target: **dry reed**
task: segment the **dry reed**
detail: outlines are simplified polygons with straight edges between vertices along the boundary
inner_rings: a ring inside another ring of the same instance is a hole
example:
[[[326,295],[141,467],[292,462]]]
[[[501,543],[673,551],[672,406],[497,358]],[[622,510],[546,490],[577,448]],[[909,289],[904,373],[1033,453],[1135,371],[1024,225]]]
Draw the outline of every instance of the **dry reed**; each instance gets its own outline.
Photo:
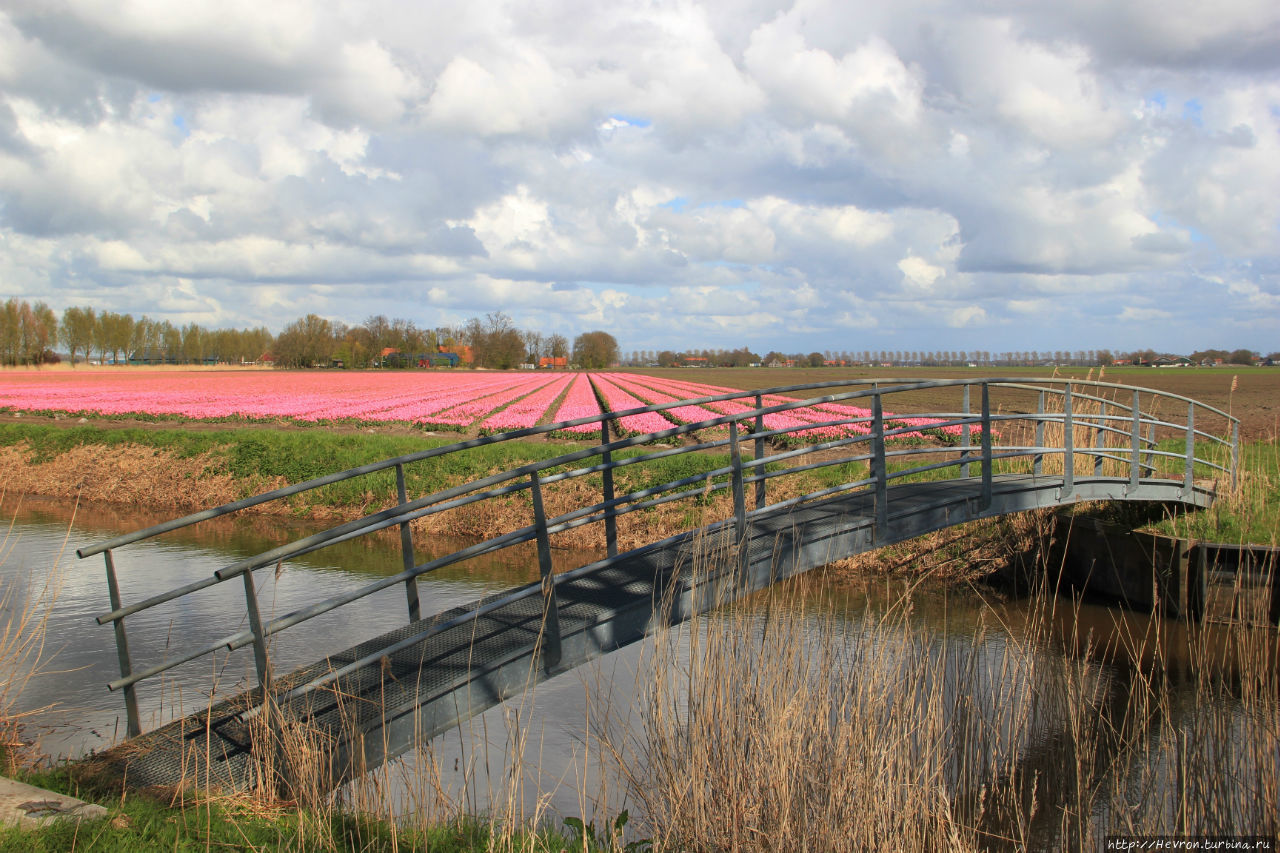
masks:
[[[41,578],[31,575],[23,581],[11,575],[0,579],[0,713],[0,772],[9,775],[39,755],[38,745],[23,738],[23,722],[48,709],[17,710],[23,693],[29,682],[46,668],[49,661],[45,646],[47,625],[60,588],[60,576],[57,568],[61,561],[61,551],[47,574]],[[9,560],[18,543],[14,528],[15,514],[0,543],[0,566]]]
[[[1234,625],[1224,630],[1184,631],[1162,636],[1159,620],[1149,620],[1155,660],[1136,651],[1134,643],[1078,634],[1078,604],[1043,593],[1020,626],[984,624],[959,633],[925,625],[913,616],[909,597],[847,625],[820,605],[825,593],[802,582],[763,593],[759,601],[675,629],[649,643],[645,676],[651,680],[638,708],[642,733],[608,739],[632,793],[642,804],[657,850],[1093,849],[1107,833],[1276,833],[1278,784],[1276,630]],[[1190,674],[1180,675],[1168,661],[1176,656]],[[1119,619],[1113,636],[1127,636]]]

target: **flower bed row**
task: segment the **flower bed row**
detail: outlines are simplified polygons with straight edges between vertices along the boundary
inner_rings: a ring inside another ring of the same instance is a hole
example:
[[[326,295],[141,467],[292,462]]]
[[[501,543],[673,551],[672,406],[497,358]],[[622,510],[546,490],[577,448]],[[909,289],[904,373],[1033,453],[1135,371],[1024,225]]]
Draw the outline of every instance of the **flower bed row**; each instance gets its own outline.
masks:
[[[0,374],[0,408],[31,412],[212,420],[385,423],[402,422],[433,428],[491,433],[601,414],[602,406],[614,411],[730,393],[737,390],[682,380],[621,373],[577,374],[453,372],[288,372],[101,370],[85,369],[65,372],[17,371]],[[869,433],[871,410],[845,403],[822,403],[763,416],[767,430],[791,430],[789,441],[819,441]],[[618,419],[621,434],[643,434],[752,410],[754,399],[687,405]],[[961,434],[960,426],[938,426],[937,420],[885,413],[886,424],[903,439],[918,440],[925,435],[952,442]],[[598,436],[598,424],[558,430],[563,437],[582,438]],[[795,403],[792,398],[765,394],[765,406]],[[832,420],[848,420],[836,425],[814,426]]]

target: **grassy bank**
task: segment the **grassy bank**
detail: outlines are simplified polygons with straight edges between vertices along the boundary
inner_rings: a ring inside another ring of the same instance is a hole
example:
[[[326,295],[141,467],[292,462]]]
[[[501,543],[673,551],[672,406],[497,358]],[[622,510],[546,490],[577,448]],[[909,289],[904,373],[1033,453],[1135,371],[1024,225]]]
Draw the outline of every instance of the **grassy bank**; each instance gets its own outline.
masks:
[[[66,768],[21,774],[23,782],[105,806],[109,817],[76,825],[74,821],[55,823],[35,831],[0,827],[0,850],[27,853],[63,853],[67,851],[245,850],[260,851],[366,851],[370,853],[409,853],[414,850],[435,853],[475,853],[495,851],[530,853],[612,853],[607,834],[591,828],[586,832],[571,823],[519,825],[470,815],[434,824],[394,820],[343,810],[331,805],[306,808],[293,803],[265,801],[248,796],[229,797],[196,793],[130,792],[81,784]]]
[[[1238,483],[1235,489],[1223,489],[1219,500],[1210,508],[1204,511],[1170,514],[1151,527],[1156,531],[1169,535],[1235,544],[1280,545],[1280,444],[1271,441],[1247,443],[1241,446]],[[1177,452],[1183,452],[1183,444],[1177,443],[1170,448]]]
[[[0,471],[9,492],[39,494],[67,500],[107,501],[147,507],[177,515],[386,459],[453,443],[454,439],[309,429],[240,429],[214,430],[0,423]],[[1280,446],[1269,440],[1242,444],[1238,488],[1220,487],[1220,500],[1211,510],[1171,514],[1155,526],[1163,533],[1231,543],[1276,544],[1280,516]],[[585,445],[537,439],[488,445],[405,467],[406,489],[411,496],[423,495],[536,460],[547,459]],[[301,517],[346,520],[396,503],[395,473],[390,470],[320,488],[262,509]],[[622,541],[637,543],[672,534],[710,516],[723,517],[728,496],[721,491],[693,507],[683,502],[620,520]],[[656,460],[616,471],[617,494],[699,474],[728,464],[728,455],[703,453]],[[514,499],[421,523],[417,533],[488,537],[507,524],[509,512],[527,512],[527,507]],[[781,495],[828,488],[868,476],[866,463],[847,463],[813,470],[769,485],[771,500]],[[599,500],[603,482],[599,475],[550,488],[549,509]],[[583,529],[565,547],[599,548],[598,531]],[[907,480],[954,477],[952,468],[910,476]],[[1030,463],[997,461],[996,472],[1022,470]],[[1077,457],[1077,473],[1088,474],[1091,458],[1083,452]],[[1061,470],[1060,459],[1045,459],[1046,474]],[[1161,445],[1172,454],[1182,452],[1178,441]],[[893,471],[919,463],[910,460],[889,465]],[[635,448],[615,455],[619,459],[644,452]],[[1127,476],[1127,465],[1120,465],[1111,474]]]
[[[101,501],[144,506],[176,515],[225,503],[344,470],[453,443],[456,439],[343,433],[322,429],[300,430],[257,429],[201,430],[0,424],[0,473],[11,492],[35,494],[68,500]],[[406,491],[413,498],[586,446],[534,439],[483,446],[405,466]],[[396,473],[390,469],[312,490],[253,510],[326,520],[348,520],[397,503]],[[510,529],[512,519],[529,513],[528,501],[514,496],[415,522],[415,534],[486,538]],[[614,475],[618,492],[642,489],[727,465],[728,455],[710,453],[655,460],[620,470]],[[648,541],[654,530],[674,532],[693,520],[686,505],[620,523],[620,541]],[[590,492],[599,501],[604,482],[598,474],[547,489],[548,510],[554,513]],[[601,531],[586,528],[562,545],[581,548],[597,547]],[[638,455],[645,451],[634,449],[615,453],[615,459]]]

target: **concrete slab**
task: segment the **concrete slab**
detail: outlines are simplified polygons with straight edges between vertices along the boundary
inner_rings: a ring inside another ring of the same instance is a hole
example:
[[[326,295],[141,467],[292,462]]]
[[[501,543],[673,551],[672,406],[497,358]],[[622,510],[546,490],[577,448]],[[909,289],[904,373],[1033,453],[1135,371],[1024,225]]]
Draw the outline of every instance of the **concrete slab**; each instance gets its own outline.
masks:
[[[0,777],[0,822],[9,825],[16,824],[26,829],[34,829],[53,821],[93,819],[105,817],[109,812],[101,805],[90,804],[70,796],[59,794],[17,781]]]

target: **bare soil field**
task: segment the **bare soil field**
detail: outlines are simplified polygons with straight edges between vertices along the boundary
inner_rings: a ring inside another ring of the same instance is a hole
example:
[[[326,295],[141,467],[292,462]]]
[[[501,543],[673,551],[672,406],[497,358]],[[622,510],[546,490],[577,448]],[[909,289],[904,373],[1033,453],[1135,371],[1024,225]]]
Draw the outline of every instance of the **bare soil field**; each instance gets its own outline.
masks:
[[[1280,421],[1280,368],[1237,367],[1233,368],[1132,368],[1106,369],[1102,381],[1148,388],[1188,397],[1241,418],[1241,441],[1276,441]],[[1053,370],[1017,368],[968,369],[964,368],[796,368],[780,369],[745,368],[677,369],[643,369],[634,372],[724,387],[751,389],[843,380],[887,379],[907,382],[933,378],[950,379],[990,377],[1028,380],[1053,376]],[[949,389],[895,397],[894,403],[906,413],[957,409],[960,393]],[[1059,369],[1058,377],[1099,379],[1098,371],[1085,368]],[[1028,394],[1026,404],[1033,409],[1035,399]],[[1237,379],[1236,390],[1232,392],[1233,377]]]

